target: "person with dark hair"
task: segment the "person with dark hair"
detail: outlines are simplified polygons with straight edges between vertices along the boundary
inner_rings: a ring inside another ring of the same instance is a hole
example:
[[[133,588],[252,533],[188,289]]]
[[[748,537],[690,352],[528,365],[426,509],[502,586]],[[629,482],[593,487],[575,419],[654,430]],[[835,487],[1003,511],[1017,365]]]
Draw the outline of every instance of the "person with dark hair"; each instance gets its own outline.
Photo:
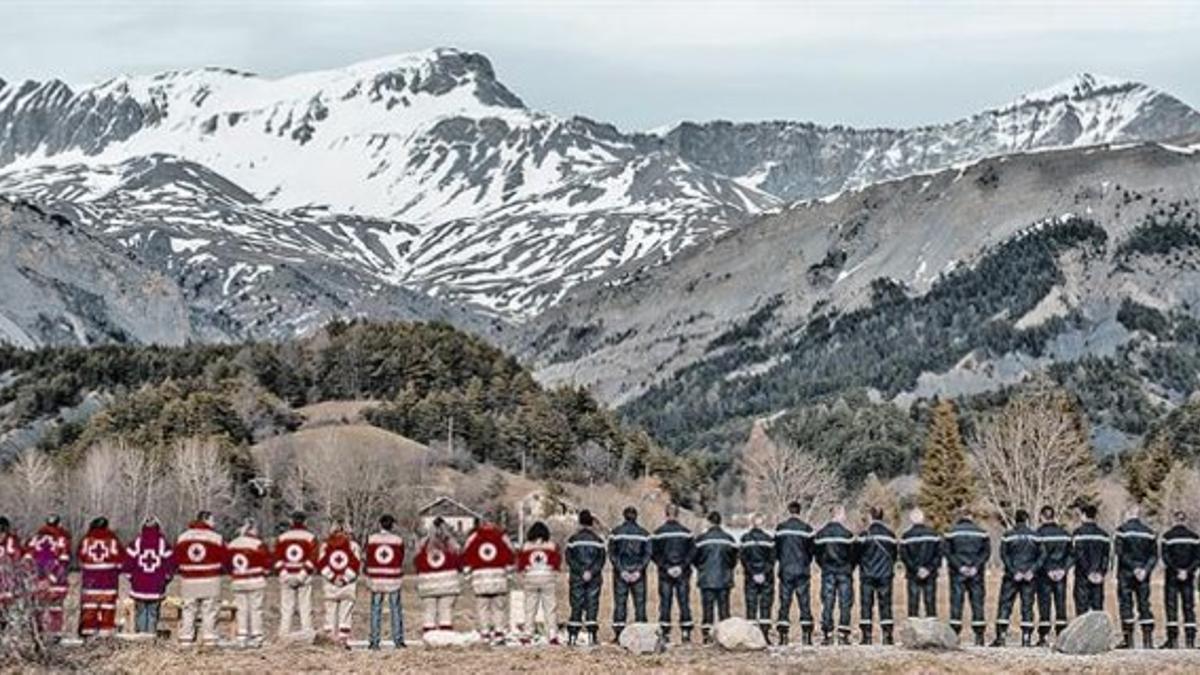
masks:
[[[810,592],[811,568],[815,550],[812,527],[800,517],[802,508],[799,502],[793,501],[787,505],[788,517],[776,527],[774,536],[776,557],[778,561],[779,591],[779,609],[776,623],[780,645],[787,645],[789,640],[790,611],[794,597],[799,607],[799,622],[802,632],[803,645],[812,645],[813,621]]]
[[[566,558],[569,570],[569,588],[570,616],[568,622],[568,644],[576,645],[581,628],[586,628],[590,645],[598,645],[598,613],[602,579],[601,575],[606,559],[606,547],[601,536],[594,531],[595,522],[592,513],[586,509],[579,512],[578,518],[579,528],[568,540],[566,548]]]
[[[715,610],[716,620],[723,620],[730,617],[730,590],[734,583],[733,572],[738,560],[738,546],[735,538],[721,527],[722,519],[718,511],[711,511],[706,519],[711,527],[695,539],[692,564],[696,570],[698,586],[701,593],[702,615],[701,627],[704,643],[711,644]]]
[[[1073,591],[1076,615],[1081,615],[1090,611],[1104,611],[1104,580],[1111,563],[1112,540],[1108,532],[1096,523],[1097,509],[1094,505],[1086,504],[1080,507],[1082,522],[1074,531],[1072,537],[1072,547],[1074,554],[1074,584]]]
[[[647,622],[646,597],[647,584],[646,571],[651,559],[651,544],[649,532],[638,523],[638,510],[631,505],[623,510],[623,522],[613,530],[609,538],[609,557],[612,563],[613,573],[614,600],[612,624],[614,633],[614,640],[618,640],[626,624],[629,599],[633,601],[635,621],[641,623]]]
[[[461,590],[461,561],[459,548],[446,522],[439,516],[433,520],[432,529],[419,545],[413,562],[417,573],[417,591],[423,603],[423,634],[437,630],[446,631],[453,630],[453,606]]]
[[[870,510],[870,522],[857,539],[855,555],[859,571],[860,599],[860,620],[861,642],[866,645],[872,644],[873,618],[874,605],[878,605],[882,644],[890,646],[893,642],[893,581],[898,553],[896,534],[884,523],[882,510],[874,506]]]
[[[162,601],[169,583],[175,572],[175,561],[172,548],[157,519],[152,516],[143,521],[140,534],[126,549],[124,573],[129,577],[130,596],[135,602],[135,633],[156,635]]]
[[[912,526],[902,535],[899,552],[906,574],[907,615],[911,618],[916,617],[937,617],[936,593],[938,572],[942,564],[942,539],[938,532],[926,524],[924,512],[917,507],[908,514]],[[920,610],[924,604],[924,613]]]
[[[691,531],[678,521],[679,509],[677,505],[669,504],[665,507],[665,521],[651,536],[652,556],[658,571],[659,611],[660,631],[664,642],[670,642],[672,600],[677,600],[679,608],[679,620],[682,642],[690,643],[693,626],[690,598],[691,561],[694,549],[694,539]]]
[[[984,646],[987,621],[985,614],[986,582],[986,567],[991,555],[991,543],[989,534],[971,519],[969,510],[963,509],[957,520],[944,537],[945,557],[948,570],[950,597],[950,625],[957,635],[962,631],[965,599],[969,599],[973,631],[976,646]]]
[[[1072,564],[1072,549],[1070,534],[1056,522],[1054,508],[1044,505],[1039,514],[1041,522],[1036,532],[1039,544],[1042,549],[1042,564],[1038,572],[1035,583],[1038,611],[1038,647],[1049,646],[1048,637],[1052,629],[1056,636],[1066,628],[1068,612],[1066,605],[1067,573]]]
[[[531,643],[536,633],[538,612],[542,613],[545,637],[550,645],[558,645],[557,629],[556,592],[562,560],[558,546],[551,539],[551,533],[545,522],[537,521],[530,527],[518,557],[518,570],[522,576],[524,596],[524,623],[521,627],[521,640],[523,644]]]
[[[236,634],[238,643],[244,646],[260,647],[264,639],[263,617],[264,594],[272,564],[269,549],[259,535],[257,523],[253,518],[247,518],[239,528],[236,537],[229,542],[227,548],[227,569],[229,570],[236,611]]]
[[[742,535],[739,544],[740,557],[744,573],[744,590],[747,620],[757,624],[765,639],[769,644],[772,621],[771,612],[774,596],[775,541],[773,536],[763,529],[764,518],[757,514],[752,519],[751,528]]]
[[[221,592],[221,576],[227,560],[227,553],[224,538],[215,529],[215,520],[211,512],[202,510],[177,539],[173,553],[181,579],[179,589],[184,604],[180,622],[179,641],[184,644],[196,641],[196,625],[198,619],[201,626],[200,640],[207,644],[215,644],[218,640],[216,622]]]
[[[814,535],[817,564],[821,571],[821,599],[822,607],[821,624],[824,646],[833,644],[835,604],[838,611],[837,634],[837,644],[849,645],[854,598],[853,591],[853,572],[855,564],[855,536],[845,525],[846,513],[844,506],[838,506],[832,509],[830,521]]]
[[[107,518],[99,517],[92,520],[87,532],[80,542],[77,554],[81,571],[79,636],[86,638],[111,636],[115,634],[116,611],[119,589],[120,573],[124,563],[124,551],[116,535],[110,528]]]
[[[1200,563],[1200,535],[1187,526],[1187,514],[1177,510],[1173,515],[1174,526],[1162,535],[1161,542],[1162,557],[1165,568],[1164,600],[1167,637],[1162,649],[1178,649],[1178,641],[1181,609],[1187,649],[1195,648],[1196,628],[1196,571]]]
[[[1004,576],[1001,583],[996,629],[996,636],[992,646],[1001,647],[1005,645],[1008,627],[1016,597],[1020,597],[1022,647],[1032,647],[1033,619],[1033,608],[1035,597],[1034,580],[1042,561],[1042,549],[1038,542],[1036,534],[1028,525],[1029,515],[1025,510],[1018,510],[1015,514],[1015,525],[1004,534],[1001,541],[1000,554],[1004,569]]]
[[[29,540],[24,548],[23,557],[32,563],[34,571],[34,600],[37,607],[39,629],[53,641],[60,639],[63,629],[64,604],[69,590],[69,565],[71,557],[71,535],[62,525],[58,515],[52,513]]]
[[[479,522],[467,539],[463,551],[464,570],[476,599],[476,620],[479,633],[494,644],[500,645],[506,642],[506,631],[509,625],[508,605],[509,591],[509,577],[515,571],[516,553],[505,531],[494,521]]]
[[[324,632],[331,640],[348,649],[352,626],[353,609],[357,594],[357,584],[363,564],[363,557],[360,545],[353,539],[349,524],[344,519],[337,519],[333,523],[327,536],[321,545],[318,563],[318,569],[323,579],[323,598],[325,606]]]
[[[1117,528],[1115,535],[1115,546],[1118,569],[1117,575],[1119,612],[1122,625],[1123,641],[1119,648],[1130,649],[1134,646],[1133,636],[1135,623],[1141,627],[1143,648],[1151,648],[1155,623],[1151,603],[1151,575],[1158,561],[1158,543],[1156,533],[1140,519],[1140,509],[1135,505],[1127,510],[1127,520]]]
[[[297,510],[292,514],[290,527],[276,538],[273,559],[279,581],[280,601],[280,619],[278,633],[281,640],[287,639],[291,633],[295,614],[299,615],[300,631],[307,634],[312,632],[312,594],[313,578],[317,570],[319,544],[315,534],[307,528],[307,515]]]
[[[402,597],[401,593],[405,552],[405,539],[394,532],[395,518],[388,513],[379,518],[379,530],[368,536],[366,543],[366,584],[370,592],[370,622],[368,648],[374,650],[380,649],[383,607],[386,599],[390,619],[391,639],[395,648],[405,647]]]

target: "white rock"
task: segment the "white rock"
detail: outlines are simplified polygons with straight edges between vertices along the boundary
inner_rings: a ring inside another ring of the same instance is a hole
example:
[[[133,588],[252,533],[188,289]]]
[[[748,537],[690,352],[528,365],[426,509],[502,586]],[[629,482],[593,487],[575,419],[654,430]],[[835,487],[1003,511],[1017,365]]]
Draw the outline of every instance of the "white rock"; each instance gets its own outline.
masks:
[[[659,625],[648,623],[634,623],[626,626],[620,635],[619,644],[632,654],[651,654],[665,651],[665,646],[661,639]]]
[[[443,647],[466,646],[478,644],[482,642],[481,636],[476,632],[462,632],[447,630],[432,630],[423,634],[422,638],[425,644],[432,647]]]
[[[1056,639],[1055,649],[1062,653],[1076,655],[1088,655],[1104,653],[1111,650],[1115,632],[1113,624],[1106,613],[1098,611],[1091,611],[1075,618]]]
[[[935,618],[910,618],[901,630],[900,637],[901,644],[907,648],[921,650],[954,650],[959,648],[959,637],[949,626]]]
[[[766,639],[757,625],[745,619],[733,617],[722,621],[716,624],[714,631],[714,637],[717,643],[726,650],[735,651],[747,651],[764,650],[768,647]]]

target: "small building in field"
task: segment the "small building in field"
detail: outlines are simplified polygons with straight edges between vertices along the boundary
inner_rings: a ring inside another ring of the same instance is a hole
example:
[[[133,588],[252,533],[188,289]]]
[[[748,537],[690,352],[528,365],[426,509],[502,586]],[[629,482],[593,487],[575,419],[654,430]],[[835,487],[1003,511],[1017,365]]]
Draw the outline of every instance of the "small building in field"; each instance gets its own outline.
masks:
[[[539,489],[531,492],[517,502],[518,530],[518,540],[523,543],[527,528],[533,523],[540,520],[545,522],[554,531],[571,531],[576,525],[581,507],[565,497],[550,492],[544,489]],[[605,526],[599,516],[594,513],[597,529],[603,531]]]
[[[461,538],[467,535],[474,527],[475,521],[482,518],[480,514],[458,501],[448,496],[440,496],[421,508],[418,513],[422,530],[429,533],[432,529],[434,521],[439,517],[443,519],[449,529]]]

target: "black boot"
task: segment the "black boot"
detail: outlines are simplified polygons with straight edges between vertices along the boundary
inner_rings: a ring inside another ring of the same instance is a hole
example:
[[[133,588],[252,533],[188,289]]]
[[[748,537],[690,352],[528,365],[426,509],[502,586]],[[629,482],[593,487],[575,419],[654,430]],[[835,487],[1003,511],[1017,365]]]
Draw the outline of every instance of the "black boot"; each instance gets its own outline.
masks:
[[[1187,649],[1194,649],[1196,645],[1196,629],[1192,628],[1187,628],[1185,631],[1185,645]]]
[[[985,640],[985,629],[980,628],[976,628],[974,631],[975,641],[974,643],[976,647],[984,647],[986,643]]]
[[[1166,641],[1158,647],[1160,649],[1178,649],[1178,629],[1173,627],[1168,627],[1166,630]]]
[[[763,636],[765,642],[769,645],[771,644],[770,639],[770,626],[767,624],[760,624],[760,630]]]
[[[845,646],[851,644],[850,637],[850,630],[847,628],[839,628],[837,635],[837,644],[840,646]]]
[[[709,645],[713,644],[713,639],[710,628],[702,628],[702,644]]]
[[[781,646],[786,646],[789,641],[789,630],[785,628],[778,628],[778,644]]]
[[[578,629],[568,629],[568,646],[576,646],[578,639]]]
[[[882,644],[886,646],[890,646],[894,644],[893,635],[893,627],[890,625],[886,625],[882,627]]]
[[[834,643],[834,639],[832,633],[828,632],[823,632],[823,637],[821,643],[822,646],[829,646]]]
[[[1142,649],[1153,649],[1153,625],[1142,626]]]
[[[803,627],[802,630],[802,644],[806,646],[813,646],[813,629],[810,627]]]
[[[1133,636],[1133,631],[1132,627],[1123,627],[1123,641],[1118,645],[1118,649],[1131,649],[1134,647]]]
[[[681,642],[686,644],[691,643],[691,637],[692,633],[691,629],[682,629],[681,634]]]
[[[861,629],[861,639],[860,644],[865,645],[872,645],[872,629],[869,627],[865,627]]]
[[[1021,647],[1027,648],[1032,646],[1032,629],[1022,629]]]
[[[619,644],[620,637],[623,630],[623,627],[614,626],[613,628],[614,636],[613,640],[614,644]]]
[[[1006,633],[998,629],[995,637],[993,641],[990,646],[993,647],[1006,647]]]
[[[1038,641],[1036,646],[1040,648],[1049,647],[1049,642],[1048,638],[1050,630],[1048,627],[1038,628]]]
[[[588,630],[588,635],[589,645],[593,646],[597,646],[599,644],[598,637],[598,628],[590,627]]]

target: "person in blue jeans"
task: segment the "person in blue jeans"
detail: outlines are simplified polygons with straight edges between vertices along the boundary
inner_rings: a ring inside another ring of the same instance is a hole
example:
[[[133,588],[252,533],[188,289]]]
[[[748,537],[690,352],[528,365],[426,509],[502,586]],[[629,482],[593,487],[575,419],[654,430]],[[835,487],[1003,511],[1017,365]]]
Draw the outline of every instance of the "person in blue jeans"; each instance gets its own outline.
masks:
[[[384,515],[379,520],[380,530],[368,536],[366,548],[366,579],[371,595],[369,649],[380,649],[383,606],[386,598],[391,621],[391,637],[396,649],[405,647],[401,590],[405,552],[405,545],[402,537],[394,533],[395,519],[390,515]]]

